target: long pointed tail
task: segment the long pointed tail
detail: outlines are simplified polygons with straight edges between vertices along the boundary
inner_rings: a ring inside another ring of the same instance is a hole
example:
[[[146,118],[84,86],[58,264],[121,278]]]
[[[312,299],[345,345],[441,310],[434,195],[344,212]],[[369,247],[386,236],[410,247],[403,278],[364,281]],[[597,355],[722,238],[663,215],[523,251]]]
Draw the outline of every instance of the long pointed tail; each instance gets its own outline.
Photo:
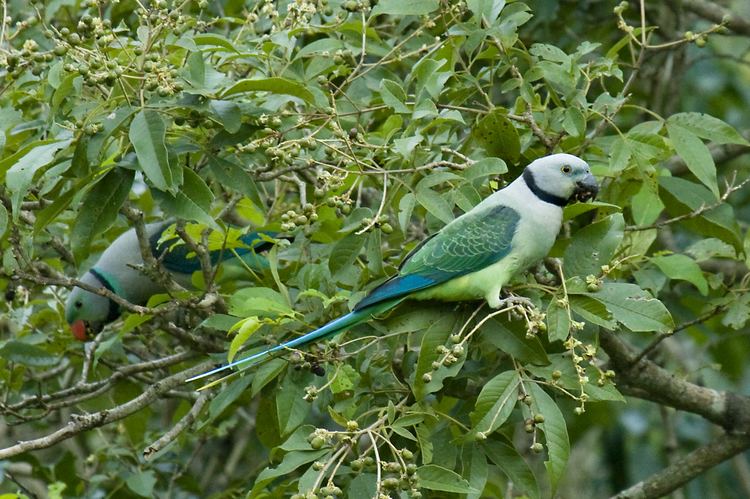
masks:
[[[304,346],[315,341],[334,335],[369,319],[374,315],[385,312],[401,302],[403,298],[378,303],[360,310],[356,310],[338,318],[311,332],[250,356],[238,360],[186,380],[186,382],[192,382],[233,368],[247,363],[264,359],[275,353],[288,349]]]

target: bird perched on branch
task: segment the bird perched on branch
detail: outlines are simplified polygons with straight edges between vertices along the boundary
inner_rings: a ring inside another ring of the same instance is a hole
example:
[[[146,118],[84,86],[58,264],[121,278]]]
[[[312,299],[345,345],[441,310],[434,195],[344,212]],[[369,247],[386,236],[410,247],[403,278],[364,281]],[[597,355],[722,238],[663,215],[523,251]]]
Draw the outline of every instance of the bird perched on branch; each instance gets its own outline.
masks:
[[[144,305],[152,295],[165,292],[164,286],[152,279],[139,268],[144,264],[135,229],[130,229],[119,236],[102,254],[97,262],[79,280],[95,288],[105,288],[135,305]],[[113,321],[122,314],[119,305],[109,298],[74,286],[65,303],[65,317],[75,338],[84,342],[92,333],[98,333],[105,324]],[[192,273],[201,269],[200,259],[176,236],[161,241],[164,231],[174,222],[160,222],[146,225],[146,232],[151,252],[177,283],[185,287],[190,287]],[[259,269],[263,266],[262,259],[255,254],[268,250],[273,244],[272,239],[275,234],[253,232],[239,237],[245,246],[237,248],[233,251],[228,249],[211,251],[209,255],[212,265],[240,256],[251,268]]]
[[[397,274],[375,288],[348,313],[307,334],[192,378],[188,381],[205,377],[286,349],[299,347],[341,332],[388,310],[407,299],[455,301],[485,299],[491,308],[502,306],[501,290],[515,275],[540,261],[550,250],[561,227],[564,206],[573,201],[584,201],[594,198],[598,191],[598,185],[587,163],[575,156],[567,154],[555,154],[535,160],[524,169],[523,174],[506,187],[492,194],[468,212],[457,218],[417,246],[402,262]]]

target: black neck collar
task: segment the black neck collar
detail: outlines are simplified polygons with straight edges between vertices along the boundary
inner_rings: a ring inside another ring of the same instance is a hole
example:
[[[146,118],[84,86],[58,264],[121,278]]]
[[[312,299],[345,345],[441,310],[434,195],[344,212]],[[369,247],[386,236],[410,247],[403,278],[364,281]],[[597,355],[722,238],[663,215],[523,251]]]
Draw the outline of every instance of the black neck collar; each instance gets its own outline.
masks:
[[[544,190],[537,185],[532,172],[527,167],[523,172],[523,178],[526,184],[533,194],[537,196],[542,201],[556,205],[560,207],[564,207],[568,204],[568,200],[559,196],[550,193]]]
[[[89,271],[99,282],[103,287],[111,292],[116,294],[115,290],[111,283],[107,280],[105,276],[95,268],[91,268]],[[118,304],[114,302],[111,298],[108,298],[109,304],[108,315],[105,322],[111,322],[115,320],[120,314],[120,308]]]

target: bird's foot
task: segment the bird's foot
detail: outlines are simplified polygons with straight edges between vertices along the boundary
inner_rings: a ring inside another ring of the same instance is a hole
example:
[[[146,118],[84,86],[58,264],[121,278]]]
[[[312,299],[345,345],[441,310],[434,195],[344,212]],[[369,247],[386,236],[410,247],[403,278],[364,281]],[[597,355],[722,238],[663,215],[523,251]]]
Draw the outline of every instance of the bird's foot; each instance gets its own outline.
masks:
[[[506,297],[498,300],[498,306],[492,308],[510,307],[514,308],[518,307],[522,307],[528,309],[526,310],[532,311],[536,309],[535,305],[529,298],[522,296],[510,294]]]

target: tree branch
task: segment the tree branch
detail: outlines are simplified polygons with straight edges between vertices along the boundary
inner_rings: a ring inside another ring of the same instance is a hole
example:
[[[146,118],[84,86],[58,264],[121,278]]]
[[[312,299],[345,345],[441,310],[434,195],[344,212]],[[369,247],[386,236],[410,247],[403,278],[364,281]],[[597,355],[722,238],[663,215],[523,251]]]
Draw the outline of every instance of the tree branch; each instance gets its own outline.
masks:
[[[649,360],[644,358],[639,358],[638,352],[612,332],[600,331],[601,346],[610,357],[610,366],[616,373],[616,380],[618,387],[624,394],[633,396],[699,415],[729,431],[746,434],[750,433],[750,398],[730,392],[719,391],[698,385],[678,377]]]
[[[154,455],[170,443],[189,427],[194,423],[204,406],[208,402],[213,398],[214,392],[208,391],[203,391],[199,396],[187,414],[166,433],[150,445],[143,451],[143,455],[146,460],[150,460]]]
[[[627,489],[616,494],[612,499],[646,499],[663,497],[712,467],[736,455],[750,447],[750,435],[737,435],[723,434],[711,442],[674,461],[671,465]]]
[[[718,24],[724,23],[727,28],[738,34],[750,36],[750,21],[728,10],[714,2],[710,2],[702,0],[682,0],[680,3],[683,8],[703,18]]]
[[[26,452],[50,447],[83,432],[106,425],[124,418],[149,405],[183,383],[187,379],[208,369],[213,365],[213,361],[207,361],[168,377],[150,386],[139,396],[129,401],[111,409],[107,409],[90,414],[80,415],[71,415],[70,420],[67,424],[51,434],[33,440],[21,441],[14,445],[0,450],[0,460],[7,459]]]

